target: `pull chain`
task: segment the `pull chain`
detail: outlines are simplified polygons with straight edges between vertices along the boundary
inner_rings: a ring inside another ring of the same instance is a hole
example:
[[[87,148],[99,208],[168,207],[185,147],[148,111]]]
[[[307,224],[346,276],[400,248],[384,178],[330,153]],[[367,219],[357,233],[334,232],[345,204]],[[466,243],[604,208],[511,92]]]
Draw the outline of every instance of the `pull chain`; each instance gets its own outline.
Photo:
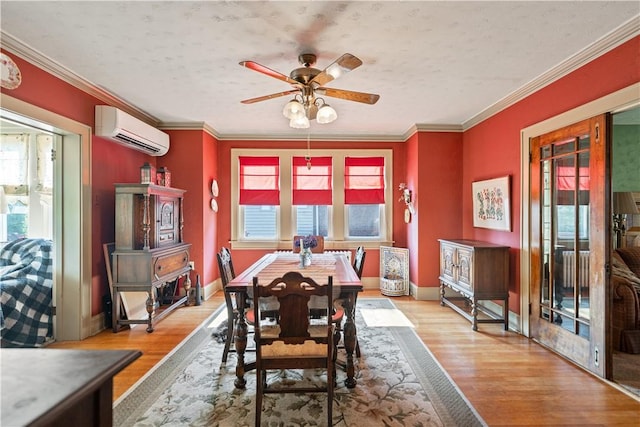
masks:
[[[305,156],[305,157],[307,168],[309,171],[311,168],[311,162],[310,143],[310,133],[308,133],[307,138],[307,156]]]

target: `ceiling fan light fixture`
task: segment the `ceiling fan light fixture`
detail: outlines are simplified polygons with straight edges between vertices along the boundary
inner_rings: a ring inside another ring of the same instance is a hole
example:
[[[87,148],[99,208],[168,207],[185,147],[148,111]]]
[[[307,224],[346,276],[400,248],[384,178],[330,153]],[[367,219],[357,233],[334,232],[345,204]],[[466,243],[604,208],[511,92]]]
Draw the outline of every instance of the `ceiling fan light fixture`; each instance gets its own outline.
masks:
[[[305,112],[303,104],[297,100],[293,99],[286,104],[283,110],[283,115],[287,118],[291,120],[298,119],[305,116]]]
[[[337,112],[331,106],[327,104],[323,104],[319,109],[317,113],[316,119],[319,124],[327,124],[332,122],[337,119]]]
[[[294,118],[290,120],[290,124],[289,124],[291,128],[301,129],[305,129],[310,127],[310,123],[308,118],[304,115],[300,117]]]

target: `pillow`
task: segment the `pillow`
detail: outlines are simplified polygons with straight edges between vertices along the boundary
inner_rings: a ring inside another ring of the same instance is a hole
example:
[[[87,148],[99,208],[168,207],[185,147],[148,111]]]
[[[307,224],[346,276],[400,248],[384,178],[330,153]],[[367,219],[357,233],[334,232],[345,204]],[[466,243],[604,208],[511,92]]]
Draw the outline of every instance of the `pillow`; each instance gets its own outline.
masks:
[[[611,258],[612,271],[612,275],[615,276],[620,277],[631,283],[638,292],[640,292],[640,277],[639,277],[631,271],[618,252],[614,251]]]

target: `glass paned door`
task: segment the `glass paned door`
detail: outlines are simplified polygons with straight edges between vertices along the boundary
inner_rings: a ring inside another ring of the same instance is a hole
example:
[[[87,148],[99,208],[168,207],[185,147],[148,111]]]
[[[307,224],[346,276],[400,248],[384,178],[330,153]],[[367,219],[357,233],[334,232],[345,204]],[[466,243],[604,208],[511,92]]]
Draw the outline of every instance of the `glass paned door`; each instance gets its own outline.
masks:
[[[533,338],[595,372],[600,372],[603,367],[605,294],[604,256],[606,252],[605,199],[606,119],[604,115],[534,138],[532,142],[531,186],[532,218],[532,296],[531,321]]]

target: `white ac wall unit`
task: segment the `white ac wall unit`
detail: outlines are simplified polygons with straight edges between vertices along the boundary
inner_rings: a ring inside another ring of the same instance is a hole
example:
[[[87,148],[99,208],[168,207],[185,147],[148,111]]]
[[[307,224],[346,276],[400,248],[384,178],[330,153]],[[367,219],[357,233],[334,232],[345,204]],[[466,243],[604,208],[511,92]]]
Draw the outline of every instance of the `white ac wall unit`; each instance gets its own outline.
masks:
[[[95,135],[106,138],[128,147],[145,153],[154,156],[162,156],[168,152],[170,144],[169,135],[115,107],[103,105],[97,105],[95,111]]]

